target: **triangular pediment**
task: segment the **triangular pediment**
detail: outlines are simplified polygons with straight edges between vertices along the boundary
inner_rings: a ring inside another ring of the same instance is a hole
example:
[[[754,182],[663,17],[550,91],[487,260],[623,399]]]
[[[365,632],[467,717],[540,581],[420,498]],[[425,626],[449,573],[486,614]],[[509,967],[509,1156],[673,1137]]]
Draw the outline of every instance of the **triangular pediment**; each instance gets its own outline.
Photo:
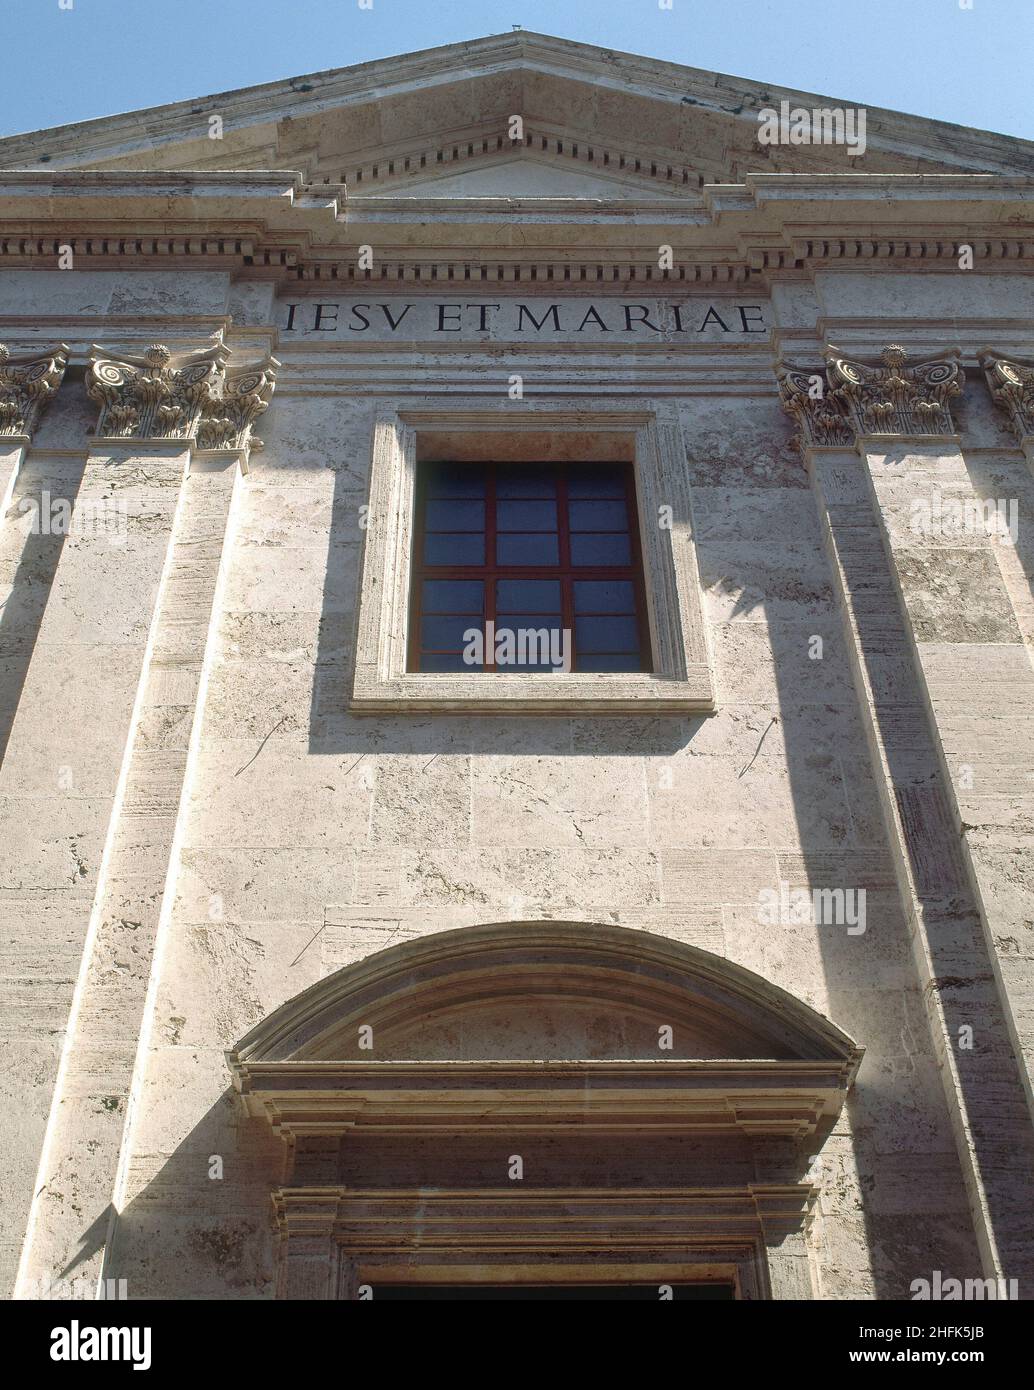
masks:
[[[446,172],[393,180],[377,190],[388,195],[419,199],[477,199],[494,198],[537,199],[645,199],[671,196],[673,192],[688,197],[691,191],[683,184],[673,187],[658,180],[615,177],[597,169],[582,171],[572,164],[550,163],[518,152],[503,158],[472,160],[460,170],[447,166]]]
[[[628,196],[627,189],[694,192],[706,184],[742,182],[749,173],[1034,173],[1034,144],[869,106],[866,152],[852,154],[842,144],[768,145],[758,142],[759,113],[787,101],[793,108],[850,108],[848,102],[527,32],[495,36],[183,102],[0,140],[2,168],[231,171],[293,170],[307,183],[344,184],[352,193],[397,192],[404,183],[430,196],[482,196],[499,175],[499,156],[518,151],[549,163],[549,169],[518,167],[504,196],[554,196],[563,177],[570,196]],[[521,135],[513,136],[513,117],[521,117]],[[450,166],[474,161],[461,175]]]

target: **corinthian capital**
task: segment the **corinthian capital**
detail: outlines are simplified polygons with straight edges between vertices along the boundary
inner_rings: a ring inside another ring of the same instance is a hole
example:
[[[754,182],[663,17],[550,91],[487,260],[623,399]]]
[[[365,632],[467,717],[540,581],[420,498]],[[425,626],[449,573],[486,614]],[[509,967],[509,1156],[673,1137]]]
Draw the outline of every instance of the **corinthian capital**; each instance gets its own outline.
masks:
[[[229,351],[220,341],[198,351],[174,354],[163,344],[152,345],[141,355],[125,354],[112,358],[102,346],[93,346],[87,376],[87,394],[101,406],[96,435],[100,437],[145,440],[194,441],[204,411],[220,390]]]
[[[958,362],[958,350],[953,350],[942,358],[910,367],[905,365],[907,353],[899,346],[891,345],[882,352],[882,368],[848,360],[834,347],[827,350],[827,374],[832,396],[843,405],[857,435],[890,434],[912,436],[951,434],[956,431],[948,403],[961,392],[966,377]]]
[[[809,371],[780,362],[775,366],[783,410],[796,422],[799,431],[797,442],[802,449],[808,446],[850,446],[853,442],[852,431],[840,408],[830,397],[826,382],[820,369]]]
[[[198,429],[197,442],[200,449],[262,449],[262,441],[251,436],[253,424],[268,408],[275,386],[279,362],[272,357],[260,364],[226,373],[220,394],[207,403]]]
[[[62,380],[68,359],[69,349],[64,343],[47,354],[12,357],[5,344],[0,344],[0,437],[31,436],[41,415],[55,394]]]
[[[1016,435],[1020,440],[1034,436],[1034,365],[1002,357],[988,349],[978,354],[991,394],[996,403],[1006,411]]]

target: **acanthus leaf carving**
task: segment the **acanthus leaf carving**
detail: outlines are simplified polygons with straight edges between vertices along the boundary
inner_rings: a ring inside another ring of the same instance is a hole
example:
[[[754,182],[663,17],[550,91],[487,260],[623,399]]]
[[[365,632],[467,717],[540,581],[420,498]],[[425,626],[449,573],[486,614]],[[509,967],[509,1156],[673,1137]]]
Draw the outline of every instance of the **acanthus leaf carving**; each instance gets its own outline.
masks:
[[[907,354],[901,346],[891,344],[881,354],[883,366],[873,366],[848,359],[834,346],[827,350],[827,374],[831,395],[842,404],[857,436],[881,435],[928,436],[956,433],[949,402],[960,394],[966,378],[958,360],[958,350],[952,350],[942,358],[906,367]]]
[[[33,354],[13,357],[6,345],[0,343],[0,437],[31,437],[42,414],[53,398],[64,376],[70,349],[63,343],[44,355]]]
[[[798,426],[797,442],[802,451],[809,446],[850,446],[853,442],[853,435],[848,422],[839,406],[832,400],[820,369],[809,371],[780,362],[776,368],[782,407]]]
[[[273,357],[261,364],[227,373],[223,381],[221,393],[207,403],[198,430],[197,439],[198,447],[205,450],[228,449],[262,449],[262,441],[251,434],[255,421],[267,410],[275,387],[277,370],[281,364]]]
[[[221,386],[229,350],[221,341],[197,351],[174,354],[163,344],[153,344],[142,354],[111,356],[105,348],[95,344],[91,354],[87,377],[87,393],[100,407],[97,437],[193,441],[205,409]]]
[[[991,393],[996,404],[1005,410],[1017,438],[1022,441],[1026,437],[1034,437],[1034,365],[1002,356],[986,349],[978,355]]]

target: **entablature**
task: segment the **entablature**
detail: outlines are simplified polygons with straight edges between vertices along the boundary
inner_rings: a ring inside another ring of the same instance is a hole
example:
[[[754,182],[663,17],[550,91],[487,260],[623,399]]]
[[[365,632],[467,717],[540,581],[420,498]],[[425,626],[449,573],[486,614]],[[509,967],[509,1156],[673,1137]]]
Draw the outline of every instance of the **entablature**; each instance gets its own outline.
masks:
[[[430,200],[354,195],[343,185],[306,184],[296,172],[186,172],[11,171],[0,175],[0,266],[54,269],[63,248],[70,248],[75,264],[97,269],[218,268],[258,280],[435,289],[452,282],[522,290],[542,281],[562,292],[593,288],[623,294],[629,287],[727,283],[764,285],[783,278],[806,278],[818,270],[877,263],[888,270],[918,272],[956,265],[962,245],[970,247],[974,266],[986,272],[1012,273],[1034,264],[1034,178],[1003,176],[749,175],[742,185],[707,185],[702,207],[671,199],[527,198],[451,198]],[[513,246],[513,222],[522,223],[521,245]]]

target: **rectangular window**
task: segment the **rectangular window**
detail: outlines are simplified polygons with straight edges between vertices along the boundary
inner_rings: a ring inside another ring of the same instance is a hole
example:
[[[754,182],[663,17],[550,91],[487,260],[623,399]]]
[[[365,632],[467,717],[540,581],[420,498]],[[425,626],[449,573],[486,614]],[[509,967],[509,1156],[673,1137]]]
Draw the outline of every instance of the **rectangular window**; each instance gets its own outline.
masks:
[[[421,464],[418,471],[409,618],[408,669],[413,672],[488,672],[511,671],[643,672],[652,669],[632,465],[622,463],[432,463]]]
[[[711,712],[715,703],[693,532],[686,446],[677,401],[650,402],[493,402],[451,394],[439,404],[378,407],[372,425],[368,509],[363,535],[351,710],[363,714],[678,714]],[[467,639],[481,633],[480,652]]]

